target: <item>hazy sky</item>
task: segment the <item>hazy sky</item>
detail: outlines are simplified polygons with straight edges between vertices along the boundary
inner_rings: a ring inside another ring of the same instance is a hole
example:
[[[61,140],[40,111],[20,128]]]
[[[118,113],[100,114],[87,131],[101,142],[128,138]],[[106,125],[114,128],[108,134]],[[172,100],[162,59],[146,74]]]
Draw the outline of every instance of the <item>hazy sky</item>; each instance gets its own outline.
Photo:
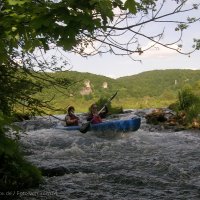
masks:
[[[189,56],[179,54],[163,47],[159,46],[158,48],[154,48],[145,53],[141,55],[136,54],[134,58],[143,61],[139,62],[134,61],[127,56],[116,56],[108,53],[101,56],[95,56],[86,58],[76,55],[71,54],[67,56],[69,59],[73,71],[88,72],[103,75],[110,77],[115,78],[123,76],[127,76],[140,73],[144,71],[148,71],[158,69],[200,69],[200,51],[198,51]],[[200,21],[190,27],[190,29],[186,30],[185,34],[183,38],[185,49],[191,49],[193,38],[200,38]],[[165,38],[172,40],[177,37],[176,33],[173,26],[169,26],[165,30]],[[160,27],[154,25],[149,27],[147,27],[147,31],[151,31],[156,32]],[[194,3],[200,3],[200,0],[190,0],[187,5]],[[144,43],[144,47],[150,45],[150,43]],[[181,17],[189,17],[183,13]],[[165,8],[170,10],[170,5]],[[199,17],[199,11],[196,11]]]
[[[128,76],[151,70],[160,69],[200,69],[200,51],[196,51],[196,52],[189,56],[179,54],[176,52],[157,45],[157,48],[153,48],[141,55],[135,54],[134,59],[143,61],[142,62],[134,61],[127,56],[116,56],[112,54],[108,53],[101,56],[97,55],[92,57],[84,58],[79,55],[64,53],[70,64],[69,67],[72,71],[87,72],[93,73],[95,74],[104,75],[109,77],[116,78],[124,76]],[[190,29],[186,30],[185,34],[183,38],[184,43],[184,47],[191,50],[193,38],[200,38],[200,20],[195,25],[191,25]],[[174,41],[178,38],[177,33],[174,26],[170,25],[165,29],[165,33],[164,40]],[[155,24],[151,24],[144,30],[148,33],[158,33],[158,29],[159,30],[163,29]],[[187,5],[195,3],[200,3],[200,0],[189,0]],[[152,43],[145,41],[141,41],[143,42],[142,47],[147,47]],[[188,17],[188,14],[183,13],[180,17],[183,18]],[[169,4],[164,11],[171,9],[171,4]],[[199,9],[193,15],[199,16]],[[166,2],[172,2],[171,0]],[[173,20],[177,20],[174,17]]]
[[[128,76],[146,71],[158,69],[200,69],[200,56],[199,51],[191,55],[190,57],[182,55],[178,55],[177,53],[159,50],[159,51],[154,53],[150,53],[146,56],[141,56],[142,63],[131,60],[129,57],[123,56],[117,56],[106,54],[108,55],[89,57],[91,58],[82,58],[78,56],[71,56],[71,63],[73,67],[72,70],[82,72],[88,72],[96,74],[103,75],[110,77],[115,78],[123,76]]]

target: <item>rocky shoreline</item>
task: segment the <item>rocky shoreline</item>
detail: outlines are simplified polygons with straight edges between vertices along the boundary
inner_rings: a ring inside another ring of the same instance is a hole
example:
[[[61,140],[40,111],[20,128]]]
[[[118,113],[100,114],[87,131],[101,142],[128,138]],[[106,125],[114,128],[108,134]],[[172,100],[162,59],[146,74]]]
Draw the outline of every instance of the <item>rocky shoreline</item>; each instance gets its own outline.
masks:
[[[158,109],[153,109],[147,114],[143,117],[146,119],[146,124],[152,125],[151,126],[151,130],[154,129],[159,131],[166,130],[173,131],[175,132],[184,130],[193,129],[198,130],[200,127],[200,125],[194,120],[191,125],[189,125],[185,122],[186,114],[183,112],[177,113],[167,108],[156,108]]]

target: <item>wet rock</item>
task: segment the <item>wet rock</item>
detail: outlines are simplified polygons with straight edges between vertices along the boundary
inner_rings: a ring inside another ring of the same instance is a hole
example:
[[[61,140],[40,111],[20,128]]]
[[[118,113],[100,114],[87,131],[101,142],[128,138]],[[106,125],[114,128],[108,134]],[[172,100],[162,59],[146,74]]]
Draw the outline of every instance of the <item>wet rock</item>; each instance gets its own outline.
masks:
[[[126,114],[134,112],[133,111],[133,109],[126,109],[128,110],[124,110],[123,113]]]
[[[187,128],[185,122],[185,113],[183,112],[176,114],[172,111],[168,109],[158,108],[160,109],[155,109],[153,110],[149,113],[145,115],[146,123],[150,125],[149,131],[157,131],[168,130],[176,132],[179,131],[186,130]],[[198,125],[197,123],[196,125]]]
[[[40,169],[43,176],[53,177],[54,176],[62,176],[66,174],[76,174],[81,172],[84,173],[93,173],[94,171],[86,167],[83,168],[74,166],[72,167],[67,167],[67,168],[62,166],[58,166],[58,167],[49,168],[43,167],[38,168]]]
[[[146,112],[141,110],[137,111],[136,110],[135,115],[136,115],[140,117],[145,117],[146,116]]]
[[[54,176],[64,176],[62,175],[66,174],[66,168],[65,168],[61,166],[53,168],[49,168],[41,167],[40,169],[42,173],[43,176],[53,177]]]
[[[194,118],[191,126],[193,127],[191,128],[200,129],[200,124],[199,120],[195,119]]]
[[[146,120],[147,123],[156,125],[157,124],[161,123],[159,122],[163,122],[167,121],[167,118],[165,116],[165,111],[164,113],[163,109],[154,109],[156,110],[152,110],[154,111],[150,113],[145,116]]]
[[[176,126],[174,129],[175,132],[186,130],[188,129],[184,126]]]

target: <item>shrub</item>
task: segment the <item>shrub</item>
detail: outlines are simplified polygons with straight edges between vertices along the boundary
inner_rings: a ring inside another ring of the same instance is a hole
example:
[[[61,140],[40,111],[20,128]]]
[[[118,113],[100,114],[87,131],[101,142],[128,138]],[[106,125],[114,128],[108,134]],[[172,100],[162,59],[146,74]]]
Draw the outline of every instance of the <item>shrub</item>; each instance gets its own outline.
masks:
[[[115,114],[119,113],[123,113],[123,108],[121,107],[112,107],[111,103],[110,101],[107,105],[107,106],[109,113]],[[108,99],[104,98],[100,98],[96,103],[99,109],[100,109],[107,103]]]
[[[8,130],[8,125],[11,121],[3,115],[1,111],[0,113],[0,185],[1,191],[7,191],[24,189],[25,188],[37,186],[41,180],[41,172],[35,167],[24,159],[24,158],[18,144],[18,141],[10,138],[5,134]]]
[[[188,89],[184,89],[184,90],[179,91],[178,96],[177,109],[178,107],[177,112],[182,111],[184,111],[186,114],[185,119],[186,123],[190,123],[192,122],[194,118],[198,118],[198,116],[200,112],[200,101],[199,97],[195,95],[192,91]]]
[[[182,89],[184,90],[180,90],[178,93],[179,111],[180,110],[187,110],[192,106],[193,106],[197,103],[199,102],[199,98],[195,95],[193,94],[191,90],[187,89]]]

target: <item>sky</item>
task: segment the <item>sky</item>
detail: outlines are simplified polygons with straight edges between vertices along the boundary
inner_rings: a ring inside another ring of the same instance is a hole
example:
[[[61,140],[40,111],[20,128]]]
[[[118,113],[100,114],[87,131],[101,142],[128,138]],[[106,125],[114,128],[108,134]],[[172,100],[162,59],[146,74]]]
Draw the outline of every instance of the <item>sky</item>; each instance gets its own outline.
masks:
[[[95,74],[102,75],[113,78],[117,78],[125,76],[129,76],[144,72],[145,71],[157,70],[172,69],[187,69],[200,70],[200,51],[197,51],[189,56],[187,55],[182,55],[174,51],[165,48],[161,46],[157,46],[156,48],[153,48],[141,55],[135,54],[134,59],[142,61],[133,61],[130,57],[126,56],[117,56],[109,53],[101,55],[97,55],[90,57],[85,58],[75,54],[71,53],[64,53],[70,64],[68,69],[73,70],[71,71],[87,72]],[[200,38],[200,21],[195,24],[196,25],[191,25],[189,29],[186,30],[183,39],[186,50],[191,48],[192,44],[193,38]],[[174,26],[168,26],[165,31],[166,31],[164,40],[172,40],[177,38],[176,33],[174,30]],[[146,33],[150,32],[155,33],[160,29],[159,25],[154,24],[150,24],[146,29]],[[142,41],[143,48],[148,47],[152,42],[146,41]],[[189,0],[187,5],[195,3],[200,3],[200,0]],[[189,17],[183,13],[179,18]],[[169,4],[165,9],[172,9]],[[198,10],[194,15],[199,12]]]
[[[69,58],[70,66],[72,71],[87,72],[102,75],[113,78],[115,78],[137,74],[146,71],[156,70],[173,69],[194,69],[192,70],[200,69],[200,51],[197,51],[189,56],[187,55],[182,55],[174,51],[172,51],[161,46],[156,46],[159,48],[154,48],[141,55],[136,54],[133,58],[137,60],[141,60],[141,62],[133,60],[127,56],[118,56],[108,53],[101,56],[98,55],[86,58],[84,58],[78,55],[71,54],[66,56]],[[187,49],[191,47],[192,45],[193,38],[200,38],[200,21],[193,25],[189,27],[191,28],[187,29],[183,38],[185,48]],[[168,30],[167,28],[166,31],[165,37],[170,40],[176,38],[176,34],[173,27],[168,26]],[[147,32],[149,31],[156,32],[160,28],[156,25],[149,25],[152,27],[147,27]],[[200,3],[200,0],[189,0],[187,5],[195,3]],[[150,45],[150,42],[144,42],[143,47]],[[187,15],[183,14],[179,17],[188,17]],[[169,5],[164,9],[172,9]],[[197,13],[193,13],[194,16]]]
[[[193,53],[190,57],[173,52],[168,52],[164,50],[159,50],[159,52],[154,52],[150,53],[146,56],[141,56],[142,63],[138,61],[134,61],[126,56],[119,56],[109,55],[97,56],[86,58],[82,58],[79,56],[72,56],[70,59],[72,66],[71,70],[74,71],[85,72],[89,72],[95,74],[102,75],[113,78],[117,78],[125,76],[129,76],[141,73],[141,72],[154,70],[175,69],[194,69],[192,70],[200,69],[200,57],[199,52]]]

